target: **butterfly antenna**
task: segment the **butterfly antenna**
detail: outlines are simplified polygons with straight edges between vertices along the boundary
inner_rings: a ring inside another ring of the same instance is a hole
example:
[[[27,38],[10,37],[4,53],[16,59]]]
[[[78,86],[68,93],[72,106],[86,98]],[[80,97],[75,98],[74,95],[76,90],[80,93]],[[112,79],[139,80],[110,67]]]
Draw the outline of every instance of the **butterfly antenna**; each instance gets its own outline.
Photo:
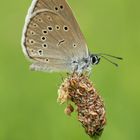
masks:
[[[102,55],[107,56],[121,60],[123,60],[123,58],[121,57],[114,56],[109,54],[101,53],[97,54],[100,56],[104,56]]]
[[[115,66],[118,67],[118,64],[110,60],[104,56],[100,55],[100,57],[104,58],[106,60],[111,63]]]

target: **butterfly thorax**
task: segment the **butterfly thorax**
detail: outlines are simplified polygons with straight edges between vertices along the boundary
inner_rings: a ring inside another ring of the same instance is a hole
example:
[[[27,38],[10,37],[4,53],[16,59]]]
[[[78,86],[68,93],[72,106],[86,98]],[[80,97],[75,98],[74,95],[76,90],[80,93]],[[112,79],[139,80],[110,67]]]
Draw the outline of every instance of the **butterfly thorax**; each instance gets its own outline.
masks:
[[[91,57],[90,56],[86,57],[88,58],[76,59],[72,61],[71,65],[72,71],[71,69],[72,73],[74,71],[78,73],[81,73],[85,71],[90,71],[91,69],[90,65],[92,62],[91,61]]]

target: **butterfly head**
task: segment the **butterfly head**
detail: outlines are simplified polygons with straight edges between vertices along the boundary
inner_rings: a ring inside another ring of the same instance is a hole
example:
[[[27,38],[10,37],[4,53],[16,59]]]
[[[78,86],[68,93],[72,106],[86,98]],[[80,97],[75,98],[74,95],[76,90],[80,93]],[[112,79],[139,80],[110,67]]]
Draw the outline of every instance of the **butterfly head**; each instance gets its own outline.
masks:
[[[92,65],[95,65],[99,63],[100,61],[100,56],[99,56],[95,54],[91,54],[90,56]]]
[[[119,65],[106,57],[111,57],[117,59],[122,60],[123,58],[111,55],[102,53],[98,53],[100,54],[91,54],[90,56],[91,60],[91,64],[94,65],[98,64],[99,63],[101,58],[103,58],[109,62],[116,66],[117,66]]]

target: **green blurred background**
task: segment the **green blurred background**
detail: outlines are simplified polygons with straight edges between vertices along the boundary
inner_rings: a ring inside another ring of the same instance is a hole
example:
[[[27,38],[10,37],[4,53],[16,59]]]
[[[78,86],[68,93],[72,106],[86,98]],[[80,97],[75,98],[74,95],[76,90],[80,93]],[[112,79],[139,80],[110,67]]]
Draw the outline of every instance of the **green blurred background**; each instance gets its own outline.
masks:
[[[75,112],[71,117],[66,116],[63,112],[65,105],[60,105],[56,102],[57,96],[57,90],[62,81],[61,80],[61,74],[57,73],[52,73],[32,72],[28,69],[29,63],[25,58],[22,52],[21,45],[20,46],[22,30],[24,24],[24,20],[29,6],[30,6],[31,0],[13,0],[5,1],[0,0],[0,61],[0,140],[78,140],[76,139],[87,140],[90,138],[84,133],[84,130],[81,125],[77,120]],[[103,134],[101,140],[136,140],[140,139],[140,60],[140,1],[136,0],[75,0],[68,0],[73,10],[87,41],[89,47],[92,52],[101,52],[124,57],[124,61],[118,62],[121,66],[117,68],[104,60],[99,65],[95,67],[91,78],[104,100],[106,105],[107,119],[107,125]]]

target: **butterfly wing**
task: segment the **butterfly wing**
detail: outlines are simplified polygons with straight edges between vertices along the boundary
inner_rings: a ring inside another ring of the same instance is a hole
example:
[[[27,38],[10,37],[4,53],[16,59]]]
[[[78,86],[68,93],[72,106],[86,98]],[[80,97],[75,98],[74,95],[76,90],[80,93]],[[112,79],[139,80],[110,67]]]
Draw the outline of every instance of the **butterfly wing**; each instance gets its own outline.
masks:
[[[26,26],[26,29],[23,34],[22,44],[23,44],[25,54],[32,60],[35,62],[31,65],[32,70],[53,71],[61,71],[65,70],[68,71],[72,71],[73,69],[71,65],[72,62],[75,61],[88,57],[88,52],[87,52],[85,44],[82,43],[78,35],[77,37],[76,31],[71,24],[71,23],[66,20],[60,15],[52,11],[48,10],[37,10],[39,11],[33,13],[31,17],[28,20],[28,22]]]
[[[31,14],[39,10],[44,9],[48,9],[60,14],[65,20],[69,21],[69,22],[72,26],[76,32],[77,35],[81,41],[81,42],[83,45],[83,47],[86,47],[85,50],[86,51],[88,52],[86,42],[84,37],[76,20],[74,16],[70,7],[66,1],[67,0],[33,0],[32,4],[29,11],[29,14]]]

